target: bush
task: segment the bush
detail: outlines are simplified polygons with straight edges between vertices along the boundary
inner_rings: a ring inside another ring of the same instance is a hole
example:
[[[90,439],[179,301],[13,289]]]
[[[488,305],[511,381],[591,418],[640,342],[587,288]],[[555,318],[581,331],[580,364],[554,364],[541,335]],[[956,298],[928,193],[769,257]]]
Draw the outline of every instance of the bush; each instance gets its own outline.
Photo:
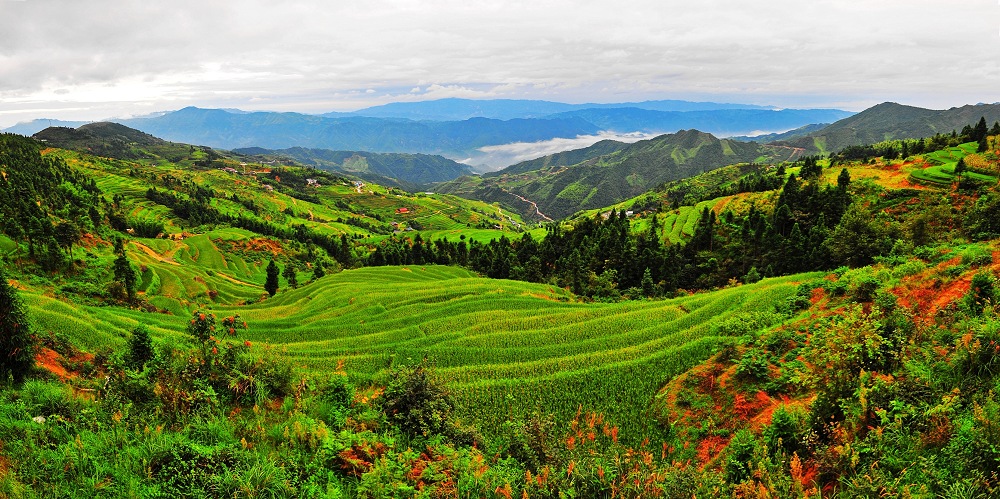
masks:
[[[430,371],[422,365],[416,365],[394,370],[391,374],[391,379],[381,399],[381,407],[389,421],[394,424],[404,433],[415,436],[420,435],[443,434],[450,424],[454,403],[448,393],[433,377]]]
[[[971,313],[977,315],[981,314],[986,307],[994,302],[996,298],[995,285],[995,279],[992,273],[988,270],[983,270],[975,275],[972,279],[969,290],[965,298],[965,303]]]
[[[127,366],[133,369],[140,370],[144,367],[146,363],[155,358],[155,353],[151,337],[147,328],[143,325],[137,325],[133,330],[128,340],[127,351],[124,360]]]
[[[770,355],[765,351],[757,349],[751,349],[744,353],[738,362],[735,371],[736,376],[741,379],[748,381],[762,381],[768,379],[770,370]]]
[[[0,382],[10,378],[16,381],[23,379],[34,367],[37,344],[31,333],[24,307],[16,290],[11,286],[5,273],[0,269]]]

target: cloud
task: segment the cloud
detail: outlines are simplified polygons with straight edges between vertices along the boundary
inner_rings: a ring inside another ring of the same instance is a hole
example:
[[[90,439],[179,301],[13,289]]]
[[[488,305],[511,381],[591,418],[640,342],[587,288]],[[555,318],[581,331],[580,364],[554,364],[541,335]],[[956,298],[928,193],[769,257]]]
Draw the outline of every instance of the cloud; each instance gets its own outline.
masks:
[[[91,106],[95,115],[133,112],[133,107],[168,109],[183,105],[318,112],[354,109],[399,98],[428,99],[442,96],[536,98],[577,102],[604,102],[667,98],[738,101],[756,104],[863,107],[885,100],[940,107],[1000,99],[1000,63],[995,50],[1000,7],[981,0],[938,1],[924,0],[865,2],[838,0],[748,2],[733,0],[705,0],[697,3],[656,0],[589,1],[375,0],[368,2],[274,1],[248,0],[241,2],[91,0],[87,2],[0,1],[0,110],[13,111],[30,102],[59,101],[68,107]]]
[[[522,142],[482,147],[478,149],[478,154],[461,161],[474,167],[482,172],[499,170],[506,166],[560,152],[588,147],[602,140],[613,140],[630,143],[651,138],[656,135],[639,133],[619,134],[611,132],[601,132],[595,135],[583,135],[572,138],[556,138],[548,140],[535,142]]]

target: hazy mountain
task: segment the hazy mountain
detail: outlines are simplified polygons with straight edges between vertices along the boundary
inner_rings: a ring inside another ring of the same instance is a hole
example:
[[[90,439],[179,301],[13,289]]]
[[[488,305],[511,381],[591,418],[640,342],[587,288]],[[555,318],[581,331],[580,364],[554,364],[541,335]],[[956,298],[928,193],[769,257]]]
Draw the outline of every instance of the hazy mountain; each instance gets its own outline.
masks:
[[[525,119],[500,120],[483,118],[475,118],[461,121],[423,122],[401,119],[354,117],[329,118],[304,114],[263,112],[241,113],[191,107],[153,118],[121,120],[124,124],[173,141],[202,144],[225,149],[257,146],[272,149],[299,147],[339,150],[386,152],[404,152],[449,155],[455,157],[466,157],[480,147],[515,142],[533,142],[559,137],[573,137],[599,132],[598,128],[581,118]]]
[[[788,109],[778,110],[756,109],[728,109],[697,111],[661,111],[633,108],[614,108],[612,109],[587,109],[556,114],[551,116],[561,118],[576,117],[581,118],[605,130],[617,132],[647,132],[660,133],[692,128],[719,135],[738,134],[745,134],[756,131],[782,131],[801,126],[808,123],[831,122],[845,118],[854,114],[849,112],[835,109]]]
[[[253,155],[263,155],[287,157],[301,164],[325,170],[349,174],[383,184],[393,185],[412,190],[425,184],[449,180],[472,173],[468,166],[437,155],[394,153],[376,153],[357,151],[339,151],[296,147],[277,150],[255,148],[235,149],[234,153]]]
[[[835,152],[847,146],[875,143],[885,140],[906,138],[911,139],[949,133],[953,130],[960,130],[966,125],[974,125],[981,117],[985,117],[989,124],[1000,120],[1000,104],[985,104],[969,105],[943,110],[933,110],[887,102],[875,106],[853,116],[836,122],[818,131],[805,136],[781,142],[786,145],[804,148],[811,152]]]
[[[436,191],[455,194],[491,202],[501,202],[520,209],[525,216],[534,216],[533,202],[542,213],[553,218],[565,217],[579,210],[607,206],[637,195],[664,182],[688,177],[730,164],[763,160],[785,160],[797,155],[792,149],[723,139],[695,130],[686,130],[626,145],[614,151],[568,166],[561,164],[558,159],[535,160],[534,165],[549,165],[533,170],[524,170],[524,164],[515,165],[489,176],[460,178],[436,187]]]
[[[8,133],[14,133],[26,136],[31,136],[40,131],[50,127],[60,127],[75,128],[90,122],[84,121],[66,121],[54,119],[36,119],[29,122],[23,122],[1,130],[0,131]]]
[[[830,125],[830,123],[821,123],[806,125],[786,132],[747,136],[735,136],[727,137],[733,140],[737,140],[747,142],[756,142],[764,144],[778,141],[789,140],[805,136],[817,132]]]
[[[452,121],[480,117],[507,120],[517,118],[541,118],[552,114],[587,109],[621,108],[626,107],[658,111],[698,111],[728,109],[773,109],[767,106],[706,102],[694,102],[678,100],[664,100],[637,102],[600,104],[596,103],[574,104],[537,100],[491,99],[481,100],[454,98],[415,102],[400,102],[371,107],[348,113],[333,112],[322,115],[328,117],[360,116],[390,118],[401,118],[418,120]]]

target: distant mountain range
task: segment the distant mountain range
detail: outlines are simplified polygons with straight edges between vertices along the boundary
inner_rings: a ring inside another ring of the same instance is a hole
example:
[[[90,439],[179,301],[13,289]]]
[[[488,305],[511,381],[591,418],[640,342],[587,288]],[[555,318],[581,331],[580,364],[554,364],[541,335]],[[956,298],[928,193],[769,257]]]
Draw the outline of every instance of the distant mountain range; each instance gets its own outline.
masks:
[[[845,111],[825,109],[797,110],[754,105],[668,100],[639,102],[570,104],[546,101],[500,99],[492,100],[442,99],[434,101],[389,104],[347,113],[328,113],[324,115],[190,108],[135,118],[111,120],[170,141],[204,145],[220,149],[255,147],[282,149],[297,147],[334,150],[439,154],[468,164],[478,171],[491,171],[510,165],[512,155],[481,150],[485,147],[535,143],[567,139],[601,140],[600,132],[658,134],[693,128],[722,135],[788,130],[812,123],[829,122],[851,115]],[[49,119],[14,126],[5,131],[30,135],[51,125]],[[81,123],[51,121],[52,125],[74,127]],[[554,150],[547,145],[538,150]]]
[[[514,165],[498,172],[480,176],[467,176],[436,186],[434,191],[493,202],[501,202],[508,206],[517,208],[527,217],[563,218],[580,210],[604,207],[638,195],[662,183],[692,176],[730,164],[758,161],[779,161],[796,159],[800,152],[789,147],[764,145],[718,138],[710,134],[694,130],[686,130],[630,144],[607,141],[582,150],[550,156]]]
[[[743,109],[766,110],[777,109],[771,106],[707,102],[695,102],[679,100],[665,100],[619,103],[598,103],[570,104],[550,101],[502,99],[481,100],[454,98],[426,101],[393,103],[371,107],[348,113],[326,113],[321,116],[333,117],[357,116],[442,121],[458,121],[479,117],[506,120],[518,118],[544,118],[553,114],[592,109],[631,108],[656,111],[701,111]]]

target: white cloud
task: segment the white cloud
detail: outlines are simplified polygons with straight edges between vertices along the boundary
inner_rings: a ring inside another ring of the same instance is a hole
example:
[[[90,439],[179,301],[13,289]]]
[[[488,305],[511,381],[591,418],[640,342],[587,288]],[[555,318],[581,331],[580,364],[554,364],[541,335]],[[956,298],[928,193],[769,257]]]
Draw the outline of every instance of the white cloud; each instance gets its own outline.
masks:
[[[5,119],[41,106],[29,102],[59,102],[65,107],[90,107],[94,118],[135,112],[135,108],[169,109],[184,105],[319,112],[354,109],[398,99],[426,99],[444,96],[538,98],[576,102],[603,102],[665,98],[736,101],[787,107],[834,106],[858,109],[886,100],[936,107],[1000,100],[1000,61],[995,50],[1000,8],[985,0],[884,0],[877,2],[837,0],[747,2],[734,0],[623,0],[618,2],[550,0],[500,2],[480,0],[375,0],[368,2],[274,1],[252,0],[237,3],[178,0],[169,3],[114,0],[62,2],[0,2],[0,107]]]
[[[494,171],[524,161],[560,152],[588,147],[602,140],[613,140],[630,143],[654,137],[656,135],[639,133],[620,134],[609,132],[601,132],[595,135],[583,135],[572,138],[556,138],[544,141],[532,142],[522,142],[482,147],[478,149],[479,154],[466,158],[461,161],[482,171]]]

